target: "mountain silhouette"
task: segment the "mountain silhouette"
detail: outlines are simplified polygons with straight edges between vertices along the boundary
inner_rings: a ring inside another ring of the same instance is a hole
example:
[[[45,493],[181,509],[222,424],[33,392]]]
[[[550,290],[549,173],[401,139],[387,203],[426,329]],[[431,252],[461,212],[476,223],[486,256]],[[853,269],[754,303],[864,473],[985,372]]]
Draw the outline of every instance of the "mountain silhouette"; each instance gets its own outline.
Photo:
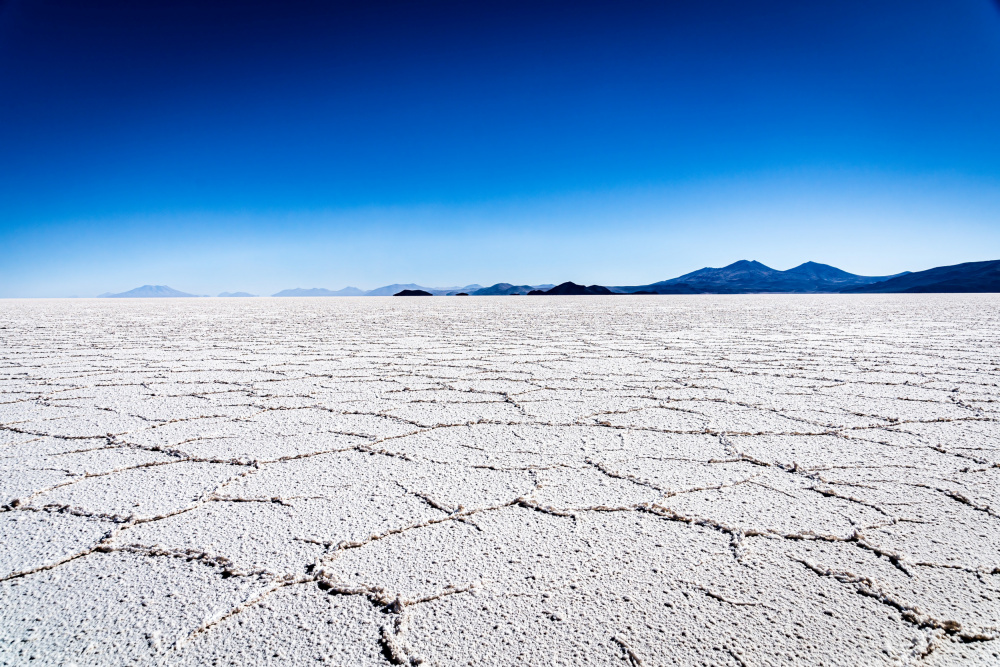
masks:
[[[540,293],[544,295],[600,295],[615,294],[609,288],[598,285],[585,286],[570,282],[566,282]],[[536,290],[532,293],[538,294],[540,290]]]
[[[940,267],[902,275],[878,283],[842,290],[847,293],[967,293],[1000,292],[1000,259],[990,261],[972,262]]]
[[[409,290],[414,291],[429,291],[419,285],[413,284],[392,284],[364,292],[366,296],[392,296],[401,291]]]
[[[458,295],[462,293],[468,295],[482,289],[482,286],[478,284],[471,284],[463,287],[440,289],[423,288],[435,295],[440,295],[442,294],[452,296]]]
[[[849,273],[835,267],[810,261],[785,271],[777,270],[756,261],[741,260],[721,268],[707,267],[675,278],[646,285],[614,288],[616,292],[631,293],[639,292],[665,294],[730,293],[835,293],[850,288],[884,281],[895,276],[861,276]]]
[[[181,292],[164,285],[144,285],[125,292],[119,293],[107,293],[103,294],[98,298],[167,298],[194,297],[198,295]]]
[[[972,262],[934,268],[913,273],[907,272],[889,276],[864,276],[853,274],[833,266],[809,261],[787,270],[776,270],[754,260],[740,260],[722,268],[706,267],[674,278],[645,285],[609,287],[597,285],[586,286],[567,281],[559,285],[517,285],[510,283],[499,283],[486,287],[474,284],[463,287],[429,288],[414,284],[392,284],[370,290],[348,287],[336,291],[323,288],[299,288],[282,290],[272,296],[279,297],[431,295],[524,295],[679,294],[804,293],[925,293],[1000,292],[1000,260]],[[197,296],[162,285],[145,285],[126,292],[101,294],[99,298],[156,298]],[[244,292],[222,292],[219,297],[250,297],[255,295]]]
[[[363,290],[350,286],[336,291],[323,288],[315,288],[307,289],[299,288],[283,290],[273,295],[283,297],[293,296],[306,297],[329,296],[391,296],[403,290],[421,290],[426,291],[433,295],[453,295],[459,292],[471,293],[482,288],[478,283],[461,287],[430,288],[412,284],[396,284],[388,285],[369,290]]]
[[[430,288],[410,283],[412,284],[393,284],[377,288],[364,292],[364,296],[392,296],[403,290],[420,291],[424,291],[434,296],[447,295],[453,295],[459,292],[471,293],[481,288],[479,284],[468,285],[461,287]]]
[[[533,286],[527,285],[513,285],[509,283],[498,283],[489,287],[478,289],[470,294],[478,296],[495,295],[526,294],[534,290],[544,290],[553,287],[553,285],[537,285]]]
[[[855,282],[860,278],[866,278],[864,277],[855,275],[832,266],[810,261],[780,273],[786,276],[795,276],[807,279],[831,282]]]

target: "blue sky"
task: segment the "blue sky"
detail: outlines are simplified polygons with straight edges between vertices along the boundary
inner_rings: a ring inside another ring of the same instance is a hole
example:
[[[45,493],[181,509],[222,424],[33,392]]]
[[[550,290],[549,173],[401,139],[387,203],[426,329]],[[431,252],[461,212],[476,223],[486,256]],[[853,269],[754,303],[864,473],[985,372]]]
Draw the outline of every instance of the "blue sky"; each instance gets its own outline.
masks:
[[[203,294],[240,290],[266,294],[288,287],[371,287],[396,282],[441,285],[562,282],[642,284],[746,257],[783,269],[811,259],[870,276],[1000,256],[1000,10],[989,0],[786,2],[320,2],[250,3],[10,0],[0,3],[0,296],[87,296],[152,283]]]

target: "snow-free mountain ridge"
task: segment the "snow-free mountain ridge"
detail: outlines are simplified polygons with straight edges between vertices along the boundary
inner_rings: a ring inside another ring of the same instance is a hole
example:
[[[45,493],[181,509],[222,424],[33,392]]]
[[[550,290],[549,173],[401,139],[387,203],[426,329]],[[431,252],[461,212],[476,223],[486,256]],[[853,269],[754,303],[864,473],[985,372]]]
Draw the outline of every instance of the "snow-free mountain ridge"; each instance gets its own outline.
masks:
[[[412,284],[396,284],[388,285],[369,290],[362,290],[358,288],[349,286],[336,291],[323,288],[296,288],[283,290],[272,295],[276,297],[357,296],[392,296],[403,290],[419,290],[426,291],[433,295],[453,295],[459,292],[471,292],[481,289],[481,285],[475,284],[459,287],[430,288],[410,283]]]
[[[195,297],[196,295],[179,291],[164,285],[145,285],[122,293],[105,293],[99,296],[99,298],[164,298]]]
[[[611,287],[614,292],[624,293],[694,294],[699,293],[828,293],[839,292],[847,288],[880,282],[894,276],[863,276],[852,274],[832,266],[809,261],[786,271],[777,270],[753,260],[741,260],[720,268],[708,267],[674,278],[646,285]]]
[[[853,288],[845,291],[852,293],[967,293],[1000,292],[1000,260],[972,262],[955,265],[938,267],[923,271],[905,274],[877,283]]]
[[[544,290],[554,287],[550,284],[546,285],[513,285],[509,283],[498,283],[488,287],[479,289],[469,294],[475,296],[500,295],[505,295],[526,294],[535,290]]]
[[[740,260],[724,267],[707,267],[673,278],[645,285],[606,287],[598,285],[584,286],[573,283],[534,285],[499,283],[486,287],[476,284],[459,287],[431,288],[413,284],[394,284],[368,290],[348,286],[337,291],[324,288],[297,288],[282,290],[272,296],[279,297],[391,296],[404,291],[423,291],[435,296],[449,296],[461,293],[478,296],[537,294],[733,294],[756,293],[845,293],[1000,292],[1000,260],[972,262],[886,276],[863,276],[850,273],[829,265],[809,261],[787,270],[776,270],[754,260]],[[151,298],[196,296],[162,285],[145,285],[126,292],[101,294],[101,298]],[[244,292],[223,292],[219,297],[242,297],[255,296]]]

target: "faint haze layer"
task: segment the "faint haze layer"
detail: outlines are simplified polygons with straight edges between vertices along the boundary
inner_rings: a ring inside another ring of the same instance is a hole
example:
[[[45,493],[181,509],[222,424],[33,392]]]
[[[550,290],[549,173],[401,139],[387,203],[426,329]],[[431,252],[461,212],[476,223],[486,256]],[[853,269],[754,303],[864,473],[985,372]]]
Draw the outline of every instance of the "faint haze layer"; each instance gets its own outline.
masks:
[[[1000,11],[991,0],[917,1],[495,2],[251,2],[7,0],[0,11],[0,296],[93,295],[145,285],[181,285],[199,295],[238,290],[267,295],[296,284],[368,289],[389,283],[435,285],[557,283],[569,276],[585,284],[644,284],[749,257],[785,270],[810,259],[869,276],[1000,257]]]

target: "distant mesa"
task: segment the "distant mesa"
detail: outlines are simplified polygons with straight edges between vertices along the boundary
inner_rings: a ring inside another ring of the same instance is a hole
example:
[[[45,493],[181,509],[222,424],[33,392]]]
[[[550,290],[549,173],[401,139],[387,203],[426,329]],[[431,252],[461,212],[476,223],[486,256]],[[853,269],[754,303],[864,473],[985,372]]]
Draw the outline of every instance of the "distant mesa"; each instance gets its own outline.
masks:
[[[948,266],[944,266],[917,272],[904,274],[876,283],[842,290],[847,293],[991,293],[1000,292],[1000,260],[978,262],[971,262]]]
[[[430,292],[423,290],[418,289],[414,290],[410,289],[405,289],[393,295],[394,296],[401,296],[405,297],[414,296],[433,296]]]
[[[98,298],[168,298],[195,297],[196,295],[182,292],[164,285],[143,285],[143,286],[121,293],[104,293]]]
[[[223,292],[218,295],[220,297],[226,297],[228,298],[233,297],[256,297],[257,295],[252,294],[244,292]]]
[[[535,289],[530,291],[526,294],[531,295],[541,295],[545,294],[545,291],[537,289]]]
[[[606,295],[615,294],[609,288],[598,285],[583,286],[572,282],[565,282],[546,291],[542,292],[535,290],[532,292],[547,295]]]
[[[453,295],[455,296],[469,296],[469,294],[465,292],[459,292],[456,294]]]

